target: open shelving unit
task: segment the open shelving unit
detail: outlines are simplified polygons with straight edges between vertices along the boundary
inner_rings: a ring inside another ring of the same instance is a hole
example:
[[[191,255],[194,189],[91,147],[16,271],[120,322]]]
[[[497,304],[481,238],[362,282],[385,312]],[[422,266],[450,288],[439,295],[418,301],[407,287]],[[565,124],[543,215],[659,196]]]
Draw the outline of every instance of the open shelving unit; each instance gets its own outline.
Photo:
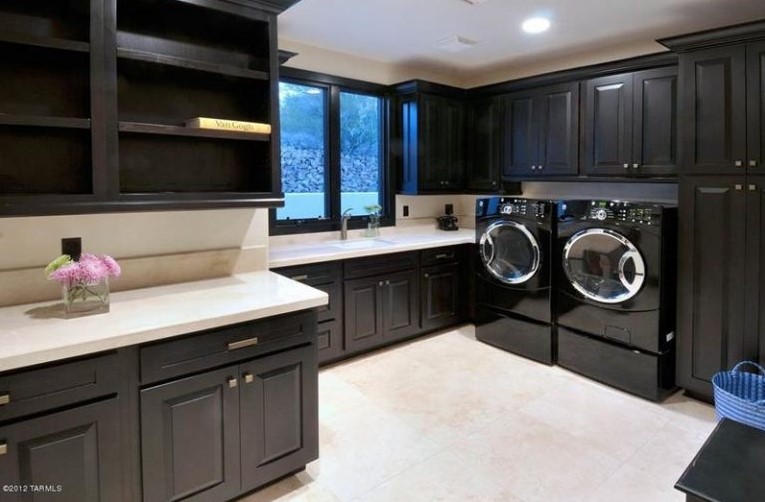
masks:
[[[133,210],[244,206],[277,206],[283,203],[279,167],[278,122],[278,51],[276,45],[276,13],[290,5],[291,1],[249,0],[4,0],[0,5],[0,135],[0,216]],[[189,128],[184,124],[197,116],[272,124],[272,134]]]

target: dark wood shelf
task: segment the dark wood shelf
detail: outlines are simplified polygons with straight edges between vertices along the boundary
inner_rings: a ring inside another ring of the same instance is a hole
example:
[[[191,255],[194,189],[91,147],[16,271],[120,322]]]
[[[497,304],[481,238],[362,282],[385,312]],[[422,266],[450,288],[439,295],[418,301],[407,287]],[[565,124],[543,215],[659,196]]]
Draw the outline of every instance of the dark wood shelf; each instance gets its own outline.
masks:
[[[60,38],[38,36],[29,34],[10,32],[0,32],[0,42],[17,44],[69,51],[87,53],[90,51],[90,44],[86,42],[71,40]]]
[[[45,116],[19,115],[7,114],[0,113],[0,125],[21,126],[46,127],[57,128],[84,129],[88,129],[92,126],[90,119],[78,118]]]
[[[267,81],[269,80],[269,73],[261,71],[240,68],[173,56],[158,54],[150,52],[121,47],[117,49],[118,57],[125,59],[170,66],[191,70],[249,79]]]
[[[253,141],[270,141],[270,134],[248,133],[230,131],[194,128],[178,126],[130,122],[119,122],[119,132],[176,136],[193,137],[234,140]]]

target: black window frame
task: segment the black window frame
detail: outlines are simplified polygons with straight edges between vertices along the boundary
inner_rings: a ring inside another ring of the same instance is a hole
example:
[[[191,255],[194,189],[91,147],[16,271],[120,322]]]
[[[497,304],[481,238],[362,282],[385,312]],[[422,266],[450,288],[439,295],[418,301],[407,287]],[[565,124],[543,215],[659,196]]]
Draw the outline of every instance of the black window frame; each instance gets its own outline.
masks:
[[[316,218],[287,220],[277,220],[275,207],[269,210],[269,235],[276,235],[334,231],[341,230],[341,221],[340,118],[340,94],[344,92],[379,97],[382,103],[381,124],[381,179],[380,188],[383,192],[382,198],[384,202],[380,220],[381,226],[395,226],[395,193],[390,150],[391,94],[388,86],[363,81],[292,68],[281,68],[279,81],[294,84],[311,86],[325,89],[325,112],[326,116],[325,133],[325,175],[329,189],[325,193],[325,201],[328,217],[323,219]],[[352,216],[348,223],[348,229],[359,229],[367,227],[368,216]]]

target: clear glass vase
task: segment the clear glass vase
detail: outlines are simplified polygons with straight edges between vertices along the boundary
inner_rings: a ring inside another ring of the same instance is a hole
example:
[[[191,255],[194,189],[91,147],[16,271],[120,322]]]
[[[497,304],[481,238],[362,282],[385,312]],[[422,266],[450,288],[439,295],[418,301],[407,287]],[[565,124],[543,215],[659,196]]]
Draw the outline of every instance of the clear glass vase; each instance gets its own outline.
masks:
[[[66,317],[68,318],[109,312],[110,306],[108,277],[94,284],[77,283],[67,286],[63,286],[63,299]]]
[[[380,215],[369,215],[369,219],[367,227],[364,234],[365,237],[380,237]]]

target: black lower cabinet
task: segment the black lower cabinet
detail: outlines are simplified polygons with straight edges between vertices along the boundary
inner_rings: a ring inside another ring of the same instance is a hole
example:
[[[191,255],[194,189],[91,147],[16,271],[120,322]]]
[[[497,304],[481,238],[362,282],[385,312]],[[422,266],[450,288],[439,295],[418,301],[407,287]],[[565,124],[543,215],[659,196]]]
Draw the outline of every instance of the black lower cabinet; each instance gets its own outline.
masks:
[[[241,466],[243,491],[250,491],[288,473],[301,468],[318,457],[318,393],[316,348],[310,345],[270,357],[255,360],[241,365],[240,370],[242,382],[240,397]]]
[[[58,502],[99,502],[123,500],[122,485],[122,452],[120,448],[120,410],[118,397],[0,427],[0,484],[3,488],[0,499],[5,502],[22,502],[44,500],[54,500]],[[28,492],[33,486],[42,487],[48,492]],[[27,492],[15,491],[16,487],[26,488]]]
[[[318,457],[318,400],[316,347],[312,344],[152,387],[142,391],[141,405],[144,502],[167,501],[225,501],[300,469]]]
[[[240,448],[238,366],[205,373],[149,388],[141,392],[142,466],[143,472],[144,502],[187,500],[192,501],[223,501],[234,497],[241,491],[239,454]]]
[[[415,269],[396,273],[345,281],[344,291],[345,295],[345,337],[348,351],[354,353],[373,348],[394,341],[410,337],[420,332],[419,319],[419,304],[417,275]]]
[[[465,302],[460,301],[460,292],[463,288],[463,281],[464,273],[458,263],[423,268],[421,274],[421,297],[422,329],[426,331],[450,326],[459,323],[464,318]]]
[[[712,395],[711,377],[719,371],[731,368],[736,362],[757,357],[756,331],[747,336],[745,317],[746,306],[753,298],[747,298],[745,284],[752,279],[746,263],[759,258],[747,254],[747,245],[757,241],[760,231],[747,216],[747,195],[750,191],[744,176],[688,177],[681,180],[680,191],[677,350],[677,383],[697,396],[711,401]]]

